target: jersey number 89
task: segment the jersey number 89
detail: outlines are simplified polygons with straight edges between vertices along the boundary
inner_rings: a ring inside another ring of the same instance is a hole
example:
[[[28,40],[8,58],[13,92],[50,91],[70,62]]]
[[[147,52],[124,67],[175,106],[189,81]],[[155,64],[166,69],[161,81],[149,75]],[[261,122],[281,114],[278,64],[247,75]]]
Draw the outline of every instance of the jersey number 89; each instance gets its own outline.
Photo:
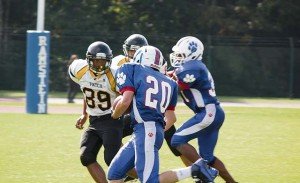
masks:
[[[95,103],[95,99],[96,99],[101,103],[97,105],[102,111],[103,111],[107,110],[111,108],[111,105],[110,94],[104,91],[95,91],[91,89],[87,88],[83,88],[83,93],[85,94],[86,102],[87,106],[91,108],[95,108],[96,107]]]

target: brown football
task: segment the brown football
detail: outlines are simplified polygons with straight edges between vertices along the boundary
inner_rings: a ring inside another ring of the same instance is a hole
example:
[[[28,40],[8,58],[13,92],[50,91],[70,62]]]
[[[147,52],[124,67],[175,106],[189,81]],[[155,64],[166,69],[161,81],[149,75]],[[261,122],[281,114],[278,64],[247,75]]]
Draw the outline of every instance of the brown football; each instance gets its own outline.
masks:
[[[116,98],[113,103],[112,108],[114,111],[116,107],[118,102],[122,99],[122,97],[124,96],[120,95],[117,97]],[[132,103],[127,109],[124,114],[126,114],[130,113],[130,111],[131,107]]]

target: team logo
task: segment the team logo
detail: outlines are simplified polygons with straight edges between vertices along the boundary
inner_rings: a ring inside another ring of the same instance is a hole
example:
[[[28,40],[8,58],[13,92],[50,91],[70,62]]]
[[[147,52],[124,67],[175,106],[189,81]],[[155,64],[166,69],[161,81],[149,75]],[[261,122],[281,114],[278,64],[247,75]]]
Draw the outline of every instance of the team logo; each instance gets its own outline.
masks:
[[[196,80],[193,74],[189,75],[191,74],[186,74],[185,78],[182,80],[186,83],[190,83],[195,81]]]
[[[148,136],[151,137],[153,136],[153,133],[149,132],[151,133],[148,133]]]
[[[123,85],[124,84],[126,79],[126,75],[122,72],[123,73],[118,73],[117,76],[117,82],[119,85]]]
[[[190,42],[189,44],[188,51],[189,49],[191,53],[188,55],[190,55],[195,52],[197,51],[197,47],[198,47],[197,43],[194,42]]]

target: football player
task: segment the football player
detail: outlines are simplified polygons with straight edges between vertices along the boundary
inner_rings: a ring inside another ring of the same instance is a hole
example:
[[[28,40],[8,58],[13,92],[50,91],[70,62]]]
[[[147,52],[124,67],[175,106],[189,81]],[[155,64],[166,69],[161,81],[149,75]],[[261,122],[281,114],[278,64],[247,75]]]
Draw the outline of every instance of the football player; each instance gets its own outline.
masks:
[[[133,136],[119,151],[109,167],[108,174],[108,179],[112,182],[122,182],[127,171],[135,167],[138,175],[139,181],[144,183],[151,182],[160,182],[162,183],[175,182],[192,176],[198,180],[206,182],[212,182],[217,174],[217,170],[208,167],[204,160],[201,159],[191,166],[175,170],[165,172],[159,175],[159,165],[158,152],[163,143],[164,137],[164,125],[168,129],[177,120],[174,112],[177,101],[177,94],[178,86],[173,80],[160,72],[161,68],[164,64],[164,60],[161,51],[152,46],[145,46],[137,50],[133,59],[133,63],[125,64],[118,69],[115,77],[118,86],[123,97],[118,102],[112,115],[113,119],[118,119],[127,109],[131,105],[131,123],[134,129]]]
[[[116,84],[114,78],[115,71],[110,68],[111,59],[113,58],[112,51],[106,43],[99,41],[93,43],[88,47],[85,60],[81,59],[73,61],[69,68],[69,75],[71,79],[80,85],[84,98],[84,103],[83,114],[78,119],[75,126],[79,129],[82,129],[88,117],[89,117],[89,126],[84,132],[82,136],[80,148],[81,151],[80,158],[82,165],[87,167],[89,172],[95,181],[103,183],[107,182],[105,173],[97,161],[97,155],[101,147],[104,146],[104,159],[106,164],[109,165],[115,155],[121,146],[122,137],[123,123],[118,119],[112,119],[111,114],[111,105],[117,95],[116,90]]]
[[[123,51],[124,55],[119,55],[113,58],[112,61],[111,68],[116,69],[118,69],[122,64],[130,62],[137,49],[141,48],[140,47],[148,45],[148,41],[147,40],[143,35],[139,34],[131,34],[124,42],[123,47]]]
[[[195,114],[195,115],[183,124],[172,137],[172,146],[176,147],[181,153],[191,161],[194,162],[201,157],[207,161],[209,165],[217,169],[220,175],[226,182],[231,183],[235,181],[226,168],[222,161],[215,156],[214,155],[214,150],[217,142],[219,131],[224,121],[225,115],[216,96],[214,80],[210,72],[202,61],[202,57],[204,49],[202,42],[198,39],[192,36],[188,36],[180,39],[172,49],[174,51],[170,55],[170,61],[172,66],[176,68],[174,77],[176,79],[180,89],[180,93],[184,102]],[[198,154],[194,147],[187,143],[194,138],[198,139],[200,157]]]
[[[131,61],[137,49],[142,48],[140,47],[149,45],[147,40],[143,35],[139,34],[132,34],[124,41],[123,48],[124,55],[119,55],[113,58],[112,61],[111,68],[115,69],[115,70],[119,68],[122,65]],[[186,158],[175,148],[171,146],[171,139],[176,130],[175,126],[173,125],[165,132],[165,136],[164,136],[168,146],[173,154],[178,157],[178,155],[186,166],[190,166],[192,163]],[[133,132],[133,130],[130,125],[130,115],[125,115],[123,119],[124,120],[124,124],[123,137],[130,136]],[[162,70],[163,73],[166,68],[166,63],[159,69],[163,69]]]

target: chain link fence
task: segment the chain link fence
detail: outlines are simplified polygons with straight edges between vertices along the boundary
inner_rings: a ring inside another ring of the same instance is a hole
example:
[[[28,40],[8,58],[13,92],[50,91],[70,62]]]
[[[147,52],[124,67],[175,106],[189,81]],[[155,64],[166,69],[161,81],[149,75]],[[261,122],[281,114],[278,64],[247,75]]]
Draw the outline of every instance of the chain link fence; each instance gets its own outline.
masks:
[[[300,39],[296,38],[280,37],[276,38],[256,37],[227,37],[200,35],[194,35],[201,39],[205,47],[203,60],[210,69],[216,83],[216,90],[218,95],[229,96],[270,97],[285,97],[296,98],[300,97]],[[77,54],[84,59],[86,50],[90,43],[100,40],[109,44],[112,49],[115,56],[122,53],[122,47],[123,41],[133,32],[112,32],[108,34],[99,32],[82,32],[71,31],[59,33],[51,33],[50,64],[50,91],[67,91],[67,62],[71,54]],[[25,90],[26,50],[26,32],[24,29],[24,33],[16,33],[7,30],[5,39],[2,39],[0,49],[0,90]],[[161,49],[164,54],[166,60],[168,60],[171,49],[178,39],[186,35],[179,35],[171,34],[167,35],[159,34],[144,35],[148,38],[149,43]]]

